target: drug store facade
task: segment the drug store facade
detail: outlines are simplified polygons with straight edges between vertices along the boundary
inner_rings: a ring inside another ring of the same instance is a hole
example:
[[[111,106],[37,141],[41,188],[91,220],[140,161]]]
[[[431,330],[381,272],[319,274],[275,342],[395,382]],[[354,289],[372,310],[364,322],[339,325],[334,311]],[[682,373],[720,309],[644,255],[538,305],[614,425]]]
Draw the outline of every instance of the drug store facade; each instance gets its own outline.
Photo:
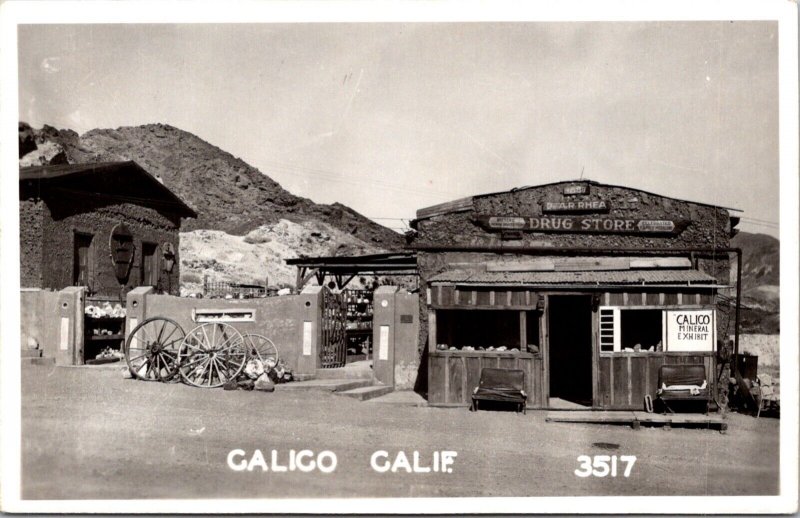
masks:
[[[731,300],[731,262],[741,256],[728,246],[738,220],[727,208],[660,196],[645,191],[587,181],[555,183],[472,197],[420,210],[413,224],[420,282],[420,338],[422,362],[427,361],[427,392],[430,405],[466,405],[484,367],[523,369],[529,408],[642,409],[645,395],[656,395],[658,371],[663,364],[702,364],[705,368],[707,381],[715,395],[719,381],[718,342],[736,331],[735,311],[720,311],[720,300]]]

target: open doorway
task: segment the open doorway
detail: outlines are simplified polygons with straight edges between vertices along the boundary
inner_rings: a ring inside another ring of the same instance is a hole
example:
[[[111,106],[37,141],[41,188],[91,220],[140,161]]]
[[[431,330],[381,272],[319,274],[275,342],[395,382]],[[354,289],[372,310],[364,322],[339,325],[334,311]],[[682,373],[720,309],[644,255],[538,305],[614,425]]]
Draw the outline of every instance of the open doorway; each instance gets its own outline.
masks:
[[[575,408],[592,405],[592,297],[588,295],[560,295],[549,297],[548,309],[549,317],[549,363],[550,385],[550,408]]]

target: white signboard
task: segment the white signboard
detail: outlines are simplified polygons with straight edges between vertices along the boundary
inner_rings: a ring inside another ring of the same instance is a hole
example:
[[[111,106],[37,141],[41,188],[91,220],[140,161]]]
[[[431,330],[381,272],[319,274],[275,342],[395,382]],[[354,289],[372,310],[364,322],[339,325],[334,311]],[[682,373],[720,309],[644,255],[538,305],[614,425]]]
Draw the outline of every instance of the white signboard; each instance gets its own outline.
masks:
[[[312,335],[312,321],[303,321],[303,334],[302,347],[303,355],[307,356],[311,355]]]
[[[380,325],[379,346],[379,360],[388,360],[389,325]]]
[[[716,339],[715,314],[714,310],[678,310],[674,311],[666,311],[666,350],[672,352],[713,352]]]
[[[62,317],[60,325],[60,350],[67,350],[69,343],[69,317]]]

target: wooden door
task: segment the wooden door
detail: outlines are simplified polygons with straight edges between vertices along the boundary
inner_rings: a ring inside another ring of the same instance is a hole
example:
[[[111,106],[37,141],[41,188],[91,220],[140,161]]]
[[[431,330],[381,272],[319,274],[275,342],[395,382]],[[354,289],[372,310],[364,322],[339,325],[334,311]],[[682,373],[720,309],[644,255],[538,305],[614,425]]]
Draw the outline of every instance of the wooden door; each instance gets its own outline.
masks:
[[[92,236],[87,234],[80,234],[76,233],[74,239],[73,270],[73,285],[78,286],[88,286],[90,278],[90,265],[91,261],[90,250],[92,240]]]

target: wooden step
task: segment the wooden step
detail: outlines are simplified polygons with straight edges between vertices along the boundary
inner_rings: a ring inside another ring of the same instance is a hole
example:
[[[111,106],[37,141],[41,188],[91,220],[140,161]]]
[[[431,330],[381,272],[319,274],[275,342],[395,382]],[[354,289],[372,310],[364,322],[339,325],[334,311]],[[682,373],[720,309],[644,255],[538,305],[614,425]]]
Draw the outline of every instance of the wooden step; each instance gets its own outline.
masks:
[[[337,395],[345,396],[364,401],[379,397],[387,394],[393,391],[393,387],[382,385],[373,385],[367,386],[344,391],[337,392]]]
[[[545,421],[550,422],[585,423],[607,424],[614,423],[629,424],[637,429],[640,423],[670,426],[674,424],[687,425],[697,425],[717,428],[721,431],[727,430],[728,426],[720,414],[667,414],[649,413],[641,411],[586,411],[562,410],[547,413]]]
[[[305,381],[299,381],[276,385],[276,389],[281,390],[304,390],[330,392],[340,392],[370,386],[373,381],[364,379],[313,379]]]

